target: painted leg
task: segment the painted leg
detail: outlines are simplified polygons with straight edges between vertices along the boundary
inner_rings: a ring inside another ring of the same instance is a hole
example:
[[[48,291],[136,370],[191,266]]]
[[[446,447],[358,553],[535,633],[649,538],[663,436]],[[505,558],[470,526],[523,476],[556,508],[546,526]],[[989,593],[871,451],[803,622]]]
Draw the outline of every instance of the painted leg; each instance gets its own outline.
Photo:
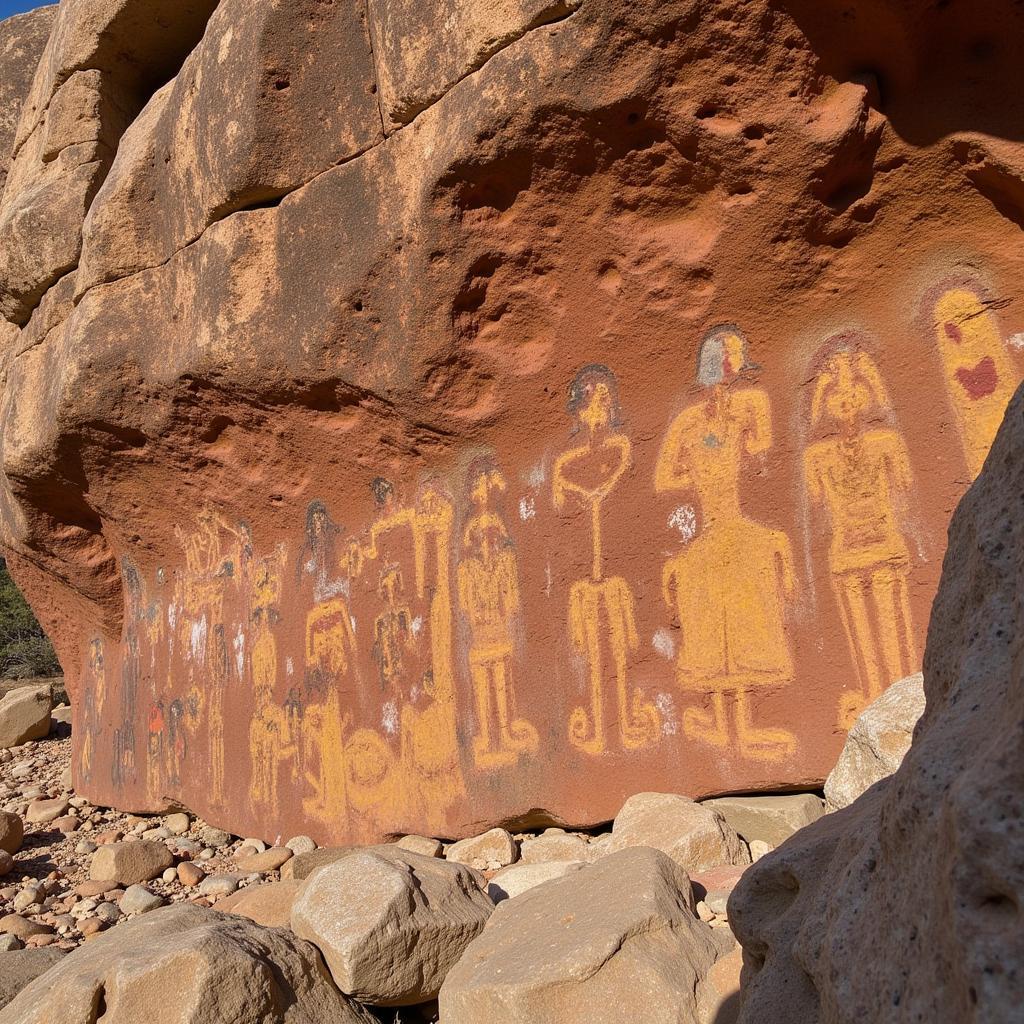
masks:
[[[858,694],[845,694],[840,702],[840,727],[848,730],[869,701],[869,694],[880,693],[884,670],[879,662],[875,636],[871,624],[869,607],[865,598],[864,585],[860,577],[851,574],[842,578],[842,593],[850,625],[851,655],[863,666],[862,692]]]
[[[741,689],[736,691],[735,698],[736,723],[739,751],[743,757],[755,760],[776,761],[792,755],[796,747],[796,738],[790,731],[780,728],[754,727],[748,693]]]
[[[683,715],[683,729],[686,736],[722,749],[729,745],[729,733],[724,694],[720,691],[714,691],[711,695],[712,711],[694,707],[685,708]]]
[[[576,613],[584,617],[583,622],[590,687],[590,714],[585,707],[577,707],[571,714],[569,724],[569,738],[574,745],[588,753],[599,754],[605,750],[605,731],[603,701],[601,644],[598,632],[598,607],[590,592],[581,591],[577,594],[574,587],[573,599],[582,606],[575,609]],[[593,587],[588,580],[587,587]]]
[[[898,607],[899,603],[898,590],[900,582],[891,568],[884,568],[873,573],[871,579],[872,596],[877,610],[878,637],[884,663],[884,674],[877,692],[869,692],[868,697],[872,701],[888,686],[909,674],[905,669],[906,660],[904,656]]]
[[[490,666],[485,662],[478,662],[470,666],[476,700],[478,734],[473,739],[474,760],[479,767],[493,766],[496,752],[493,748],[491,733],[492,717],[491,682]]]
[[[518,753],[536,751],[539,744],[538,734],[532,724],[523,719],[515,718],[515,709],[508,674],[508,659],[503,656],[495,661],[493,668],[494,692],[502,747],[509,751],[518,759]]]

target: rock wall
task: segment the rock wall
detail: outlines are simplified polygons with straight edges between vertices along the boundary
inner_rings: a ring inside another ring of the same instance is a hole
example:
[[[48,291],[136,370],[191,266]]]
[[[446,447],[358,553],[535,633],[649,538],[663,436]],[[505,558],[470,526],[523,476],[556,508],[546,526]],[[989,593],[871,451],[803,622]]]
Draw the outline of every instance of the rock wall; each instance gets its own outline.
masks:
[[[0,196],[4,190],[10,163],[10,152],[14,140],[23,101],[29,90],[36,68],[52,27],[56,6],[47,6],[0,22],[0,145]]]
[[[957,1024],[1017,1021],[1024,1001],[1022,905],[1024,901],[1024,699],[1021,674],[1024,639],[1021,604],[1024,542],[1019,506],[1024,481],[1024,387],[1015,396],[984,469],[955,513],[924,659],[925,711],[906,757],[896,774],[877,783],[855,802],[809,826],[749,869],[728,903],[730,922],[744,949],[743,1023],[842,1024],[868,1020]]]
[[[383,0],[206,1],[64,0],[21,118],[0,215],[2,522],[11,565],[56,641],[76,700],[77,786],[92,798],[144,810],[180,801],[238,832],[371,839],[406,830],[459,837],[498,821],[591,823],[608,819],[631,792],[668,789],[699,795],[821,783],[857,709],[917,668],[950,511],[979,468],[1022,368],[1021,245],[1024,200],[1018,80],[1022,14],[1003,6],[716,0],[508,0],[435,6]]]

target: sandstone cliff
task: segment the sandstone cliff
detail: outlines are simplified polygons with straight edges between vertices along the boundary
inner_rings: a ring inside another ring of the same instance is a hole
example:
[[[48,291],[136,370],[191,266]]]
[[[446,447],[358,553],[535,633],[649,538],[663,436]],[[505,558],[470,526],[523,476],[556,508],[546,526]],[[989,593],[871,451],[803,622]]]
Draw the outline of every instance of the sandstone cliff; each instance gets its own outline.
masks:
[[[142,809],[180,801],[236,831],[369,839],[402,831],[463,836],[497,821],[600,822],[641,788],[709,794],[822,781],[856,712],[890,683],[917,670],[949,512],[980,466],[1021,368],[1020,11],[1002,4],[688,0],[494,0],[485,4],[299,0],[63,0],[22,109],[0,206],[1,522],[11,565],[57,643],[75,700],[78,787],[93,798]]]

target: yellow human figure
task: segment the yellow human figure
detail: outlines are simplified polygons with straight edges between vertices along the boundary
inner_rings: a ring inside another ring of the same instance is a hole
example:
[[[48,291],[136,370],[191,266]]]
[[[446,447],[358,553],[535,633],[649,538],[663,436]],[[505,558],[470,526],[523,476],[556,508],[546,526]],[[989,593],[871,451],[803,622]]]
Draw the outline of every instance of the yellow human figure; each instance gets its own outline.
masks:
[[[830,534],[829,562],[833,586],[851,656],[860,680],[860,693],[844,695],[840,705],[839,726],[849,728],[861,710],[893,682],[918,670],[919,663],[909,602],[910,556],[899,518],[913,484],[908,454],[899,432],[888,426],[867,426],[866,417],[872,413],[889,413],[890,405],[883,382],[870,355],[856,349],[856,337],[840,337],[826,343],[827,358],[820,361],[812,402],[811,428],[825,421],[839,432],[810,445],[804,455],[804,473],[809,501],[826,512]]]
[[[269,557],[259,566],[254,583],[253,614],[256,630],[251,650],[251,668],[254,698],[254,710],[250,725],[250,751],[252,767],[250,786],[250,799],[254,807],[276,816],[278,809],[278,777],[281,764],[297,755],[297,750],[286,711],[275,699],[277,672],[277,646],[270,619],[275,612],[280,593],[279,567]]]
[[[985,303],[975,285],[966,283],[947,288],[935,301],[931,313],[931,319],[944,369],[948,396],[955,415],[968,467],[974,478],[980,471],[1020,377],[1004,345],[997,319],[989,304]]]
[[[306,704],[302,728],[302,763],[306,768],[305,775],[313,790],[312,795],[303,798],[303,809],[306,814],[339,829],[347,828],[349,802],[347,788],[346,754],[344,735],[351,721],[351,715],[341,712],[339,696],[333,687],[324,686],[325,697],[322,701]],[[315,770],[310,770],[310,765],[315,765]]]
[[[506,490],[506,482],[501,473],[489,464],[479,463],[470,469],[470,498],[476,508],[463,533],[464,555],[458,570],[459,602],[470,629],[469,665],[476,699],[478,732],[473,741],[475,764],[483,769],[515,764],[523,753],[536,751],[540,740],[532,723],[516,716],[515,701],[510,678],[513,649],[513,624],[520,607],[517,559],[504,523],[498,514],[490,509],[490,492]]]
[[[411,682],[421,686],[430,703],[421,710],[406,702],[401,706],[399,724],[400,746],[398,762],[394,765],[387,742],[374,730],[359,729],[346,744],[350,798],[354,807],[366,806],[383,815],[389,807],[412,806],[420,811],[429,823],[443,829],[447,808],[466,791],[459,760],[454,679],[452,664],[451,534],[453,517],[451,503],[431,487],[425,490],[415,506],[397,507],[391,483],[378,478],[373,485],[379,516],[371,528],[369,543],[358,548],[349,559],[357,572],[365,571],[369,564],[387,557],[386,545],[397,532],[409,531],[412,540],[416,595],[428,599],[431,667],[425,678]]]
[[[629,653],[638,647],[634,600],[628,584],[622,577],[604,577],[601,523],[601,506],[632,463],[630,439],[616,430],[618,418],[615,377],[607,367],[593,364],[580,370],[570,388],[569,410],[586,436],[582,444],[559,455],[553,470],[553,500],[557,510],[572,505],[587,507],[591,518],[592,567],[590,577],[576,581],[570,589],[568,620],[572,644],[586,659],[589,675],[590,707],[577,707],[570,716],[569,733],[571,743],[590,754],[601,754],[607,747],[608,720],[605,691],[605,651],[611,661],[620,742],[625,749],[639,749],[658,742],[662,722],[655,704],[644,701],[640,689],[629,690],[627,672]]]
[[[389,692],[403,673],[403,650],[412,638],[412,616],[408,607],[399,603],[404,584],[400,568],[396,565],[388,565],[382,570],[378,590],[387,607],[374,621],[374,657],[377,662],[382,690]]]
[[[734,386],[746,364],[746,341],[737,328],[729,326],[711,330],[702,343],[697,380],[708,389],[708,398],[683,410],[673,421],[662,444],[655,470],[656,492],[695,491],[701,508],[702,527],[691,543],[663,566],[662,586],[665,603],[675,611],[682,632],[676,660],[676,680],[682,689],[711,696],[711,711],[691,706],[682,715],[685,735],[724,749],[732,744],[733,728],[738,752],[745,758],[769,761],[786,757],[795,750],[795,736],[786,729],[754,726],[749,694],[791,683],[794,673],[785,620],[786,608],[797,593],[791,544],[785,534],[755,522],[742,513],[738,484],[746,460],[770,449],[772,438],[770,401],[761,388]]]
[[[339,676],[346,673],[355,650],[355,640],[348,603],[343,597],[337,597],[315,606],[307,613],[305,655],[307,668],[316,668],[333,676]]]

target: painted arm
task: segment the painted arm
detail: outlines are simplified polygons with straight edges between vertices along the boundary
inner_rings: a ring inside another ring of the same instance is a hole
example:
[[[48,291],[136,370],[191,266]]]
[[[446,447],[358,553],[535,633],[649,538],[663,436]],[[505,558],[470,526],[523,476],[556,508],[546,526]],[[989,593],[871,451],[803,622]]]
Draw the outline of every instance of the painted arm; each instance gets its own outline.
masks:
[[[760,390],[751,390],[747,394],[745,433],[745,447],[748,454],[757,455],[766,451],[773,445],[770,401],[766,393]]]
[[[692,486],[692,479],[684,439],[687,423],[687,412],[678,414],[672,423],[660,449],[656,465],[654,483],[656,493],[663,493],[676,490],[689,490]]]

